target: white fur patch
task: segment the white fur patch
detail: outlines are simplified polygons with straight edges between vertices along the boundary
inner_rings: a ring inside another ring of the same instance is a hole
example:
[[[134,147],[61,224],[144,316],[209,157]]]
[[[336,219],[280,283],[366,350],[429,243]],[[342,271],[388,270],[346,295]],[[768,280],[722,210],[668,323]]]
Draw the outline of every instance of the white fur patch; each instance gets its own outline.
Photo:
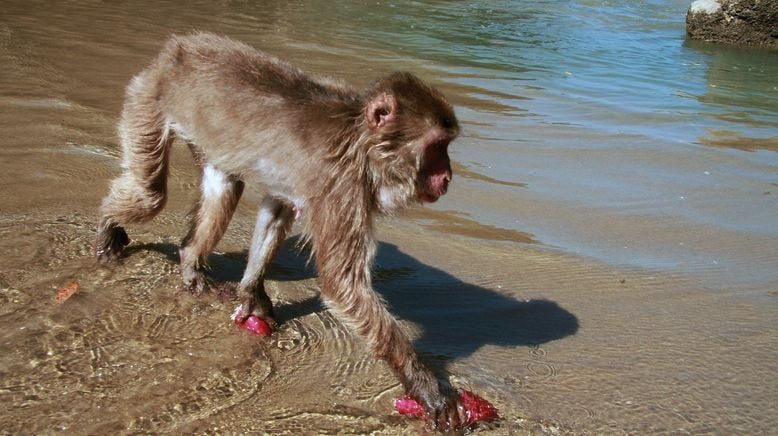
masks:
[[[721,4],[716,0],[695,0],[691,5],[689,10],[693,13],[701,13],[712,14],[718,12],[721,8]]]
[[[227,177],[221,172],[210,165],[206,165],[203,171],[202,186],[202,190],[205,197],[218,198],[223,194],[228,183]]]
[[[254,166],[257,172],[260,183],[265,187],[267,193],[277,197],[282,198],[290,202],[295,210],[295,219],[298,219],[305,205],[305,200],[295,194],[293,184],[293,179],[292,175],[289,171],[274,164],[271,160],[262,158],[257,160]]]
[[[284,173],[278,169],[276,165],[271,161],[267,159],[258,159],[255,164],[255,168],[259,174],[259,176],[262,180],[271,181],[278,181],[282,179],[284,175]]]
[[[401,193],[393,189],[382,186],[378,192],[378,201],[382,209],[386,211],[392,211],[402,206]]]
[[[142,75],[136,75],[130,81],[128,89],[129,93],[136,93],[142,89],[145,85],[145,81]]]
[[[165,122],[165,130],[167,131],[172,129],[180,138],[186,142],[192,142],[192,137],[181,124],[169,117],[166,117]]]
[[[230,317],[231,320],[235,321],[238,317],[238,316],[242,315],[242,305],[238,305],[233,312]]]
[[[271,210],[264,207],[262,207],[259,211],[257,218],[256,225],[257,230],[266,231],[267,227],[273,222],[275,218]]]

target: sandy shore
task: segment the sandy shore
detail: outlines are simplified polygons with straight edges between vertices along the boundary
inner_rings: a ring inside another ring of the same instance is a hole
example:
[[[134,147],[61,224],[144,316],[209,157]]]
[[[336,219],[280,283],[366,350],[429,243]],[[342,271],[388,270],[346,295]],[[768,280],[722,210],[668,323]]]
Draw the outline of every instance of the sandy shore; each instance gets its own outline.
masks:
[[[8,407],[0,417],[1,426],[12,434],[65,430],[80,433],[163,431],[375,432],[383,434],[418,431],[418,424],[392,414],[392,401],[403,393],[385,365],[368,357],[359,339],[336,321],[317,299],[317,282],[303,255],[289,243],[271,272],[268,285],[284,325],[270,340],[259,340],[236,331],[227,318],[235,303],[208,296],[197,298],[178,291],[177,241],[184,228],[187,194],[194,177],[183,163],[173,175],[172,205],[151,225],[131,228],[133,243],[124,264],[105,268],[95,266],[91,254],[94,212],[102,191],[70,173],[67,168],[88,168],[98,178],[115,171],[116,157],[81,153],[73,149],[56,154],[58,165],[16,176],[17,187],[34,177],[47,179],[49,188],[67,186],[56,201],[44,201],[34,193],[6,195],[0,226],[2,305],[3,387],[0,394]],[[429,229],[425,216],[381,223],[379,229],[380,247],[375,271],[376,285],[413,335],[425,358],[459,385],[469,387],[493,401],[505,419],[493,432],[563,429],[574,433],[717,432],[722,428],[767,428],[773,419],[763,408],[777,399],[773,385],[775,332],[760,327],[773,313],[775,294],[712,291],[683,276],[611,267],[534,244],[476,238],[477,225],[463,233]],[[245,247],[254,219],[249,201],[243,205],[212,262],[214,276],[222,280],[237,280],[245,263]],[[74,280],[80,284],[79,291],[62,305],[53,302],[56,289]],[[0,163],[0,172],[7,174],[26,160],[22,153]]]

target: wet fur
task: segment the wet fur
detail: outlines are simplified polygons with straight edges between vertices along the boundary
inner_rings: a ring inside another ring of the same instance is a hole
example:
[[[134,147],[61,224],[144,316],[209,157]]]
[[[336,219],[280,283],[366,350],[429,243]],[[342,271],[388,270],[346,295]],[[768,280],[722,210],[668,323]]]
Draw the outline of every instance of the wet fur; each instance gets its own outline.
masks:
[[[247,267],[237,292],[243,301],[243,315],[255,314],[274,324],[272,304],[263,288],[264,273],[300,209],[305,211],[304,238],[310,241],[322,285],[321,295],[329,307],[366,340],[373,353],[389,362],[409,393],[423,402],[429,410],[433,426],[456,426],[461,418],[455,394],[446,382],[441,382],[420,362],[410,342],[372,287],[370,270],[375,251],[373,225],[374,215],[391,213],[420,202],[420,195],[436,198],[444,193],[451,173],[446,151],[433,152],[430,144],[448,144],[459,132],[452,108],[440,93],[409,73],[395,73],[374,83],[364,94],[341,82],[306,74],[292,66],[241,43],[206,33],[170,38],[156,60],[130,82],[118,130],[124,155],[122,175],[114,181],[103,203],[97,233],[96,256],[103,263],[120,257],[129,240],[121,224],[148,222],[165,206],[170,145],[175,134],[188,143],[202,172],[201,195],[190,229],[180,250],[184,287],[199,292],[208,287],[202,269],[206,257],[225,232],[246,182],[263,185],[266,194],[259,211]],[[425,173],[433,172],[446,179],[442,187],[431,182]]]

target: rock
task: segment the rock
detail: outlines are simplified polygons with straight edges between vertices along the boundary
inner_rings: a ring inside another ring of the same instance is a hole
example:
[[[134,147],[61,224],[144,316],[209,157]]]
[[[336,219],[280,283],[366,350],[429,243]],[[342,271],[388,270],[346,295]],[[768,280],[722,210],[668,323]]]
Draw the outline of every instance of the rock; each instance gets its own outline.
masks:
[[[690,5],[689,13],[701,13],[712,14],[717,12],[721,9],[721,5],[719,4],[717,0],[696,0]]]
[[[690,38],[722,43],[756,45],[774,47],[778,48],[778,1],[774,0],[696,0],[691,4],[686,17],[686,29]]]

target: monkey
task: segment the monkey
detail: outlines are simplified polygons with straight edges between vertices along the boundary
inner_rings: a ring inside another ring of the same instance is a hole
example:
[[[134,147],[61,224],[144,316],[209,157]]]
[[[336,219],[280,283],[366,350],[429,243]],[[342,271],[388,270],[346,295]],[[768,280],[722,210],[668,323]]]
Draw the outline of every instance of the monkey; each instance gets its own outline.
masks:
[[[208,32],[171,36],[156,59],[129,82],[117,131],[123,151],[121,175],[113,181],[100,209],[94,255],[101,264],[120,259],[130,240],[122,225],[149,222],[165,206],[171,144],[175,136],[187,143],[201,172],[200,195],[189,230],[179,249],[183,288],[198,293],[210,288],[204,272],[205,260],[225,232],[247,182],[258,185],[263,191],[245,270],[235,292],[240,300],[240,320],[254,314],[275,327],[273,305],[263,286],[267,268],[296,219],[302,216],[302,237],[311,247],[325,305],[364,340],[374,355],[387,361],[408,394],[425,405],[428,427],[446,431],[465,425],[465,413],[456,391],[444,378],[439,379],[421,360],[404,332],[371,285],[371,267],[376,250],[374,220],[416,205],[435,202],[446,193],[453,176],[447,148],[461,131],[453,108],[440,91],[408,72],[395,72],[377,80],[362,93],[339,80],[308,73],[244,43]]]

